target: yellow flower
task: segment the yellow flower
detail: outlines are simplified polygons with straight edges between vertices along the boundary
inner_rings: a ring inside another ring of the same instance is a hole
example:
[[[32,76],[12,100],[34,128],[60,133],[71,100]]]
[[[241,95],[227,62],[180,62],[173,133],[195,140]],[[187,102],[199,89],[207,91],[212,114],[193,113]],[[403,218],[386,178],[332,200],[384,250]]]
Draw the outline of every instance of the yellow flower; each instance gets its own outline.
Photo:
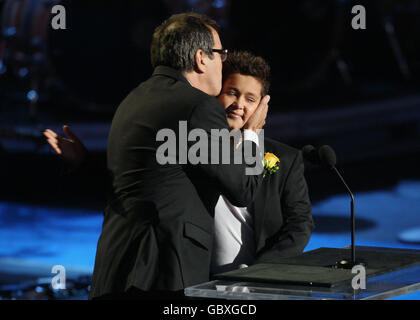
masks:
[[[269,173],[270,175],[278,171],[279,170],[279,166],[278,168],[277,164],[279,161],[280,163],[280,159],[272,153],[266,152],[263,160],[264,166],[264,170],[263,177],[264,177]]]
[[[280,159],[273,154],[268,152],[267,152],[266,154],[265,152],[264,161],[266,164],[267,168],[272,168],[276,166],[277,162],[281,161],[279,160]]]

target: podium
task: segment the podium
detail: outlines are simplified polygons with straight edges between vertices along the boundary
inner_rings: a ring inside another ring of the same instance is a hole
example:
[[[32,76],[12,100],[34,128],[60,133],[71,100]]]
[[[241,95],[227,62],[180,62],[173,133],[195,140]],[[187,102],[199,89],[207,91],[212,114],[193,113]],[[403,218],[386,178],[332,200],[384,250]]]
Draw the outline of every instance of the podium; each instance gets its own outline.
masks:
[[[333,266],[335,260],[339,261],[351,254],[351,249],[347,247],[338,249],[334,248],[322,248],[306,252],[302,256],[291,258],[282,258],[275,264],[257,264],[249,267],[218,275],[212,281],[205,283],[185,288],[184,292],[186,296],[198,298],[205,298],[245,300],[344,300],[387,299],[420,290],[420,250],[373,247],[356,247],[357,256],[366,266],[366,288],[354,289],[353,279],[357,274],[352,274],[350,269],[340,269]]]

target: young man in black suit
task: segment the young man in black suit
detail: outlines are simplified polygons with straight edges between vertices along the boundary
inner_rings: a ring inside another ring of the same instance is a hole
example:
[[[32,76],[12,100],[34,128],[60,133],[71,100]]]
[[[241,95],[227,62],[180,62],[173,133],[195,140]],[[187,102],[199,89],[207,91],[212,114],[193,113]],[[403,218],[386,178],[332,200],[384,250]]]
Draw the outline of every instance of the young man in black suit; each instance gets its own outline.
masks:
[[[161,164],[157,160],[157,151],[162,143],[156,140],[158,132],[164,128],[179,133],[182,120],[188,124],[188,130],[199,129],[207,133],[207,145],[213,147],[211,129],[229,130],[223,107],[215,97],[220,93],[222,81],[222,61],[225,54],[217,30],[217,23],[202,15],[190,13],[174,15],[157,28],[152,41],[152,61],[156,67],[152,76],[132,91],[119,106],[112,121],[107,150],[107,164],[112,182],[112,197],[104,212],[104,220],[97,248],[94,270],[89,298],[124,296],[134,290],[136,295],[150,297],[152,292],[160,297],[163,292],[181,292],[186,287],[209,280],[214,224],[214,209],[221,191],[234,205],[245,206],[252,201],[262,183],[262,174],[246,175],[247,169],[260,166],[257,131],[262,129],[267,112],[267,99],[263,99],[256,111],[246,123],[242,146],[252,148],[258,157],[243,153],[241,164],[234,164],[233,158],[238,147],[233,143],[228,143],[231,164],[215,163],[208,153],[209,162],[196,165],[181,162],[180,158],[187,149],[180,150],[175,154],[176,164]],[[226,147],[217,142],[216,147],[221,151]]]
[[[215,211],[215,238],[213,252],[211,272],[215,274],[228,271],[251,264],[267,262],[275,263],[277,258],[300,255],[311,237],[314,226],[311,214],[311,206],[306,182],[304,176],[304,166],[301,151],[271,139],[265,137],[264,144],[267,159],[274,159],[276,171],[266,173],[262,185],[252,203],[246,207],[236,207],[223,195],[219,198]],[[268,65],[261,57],[257,57],[248,52],[230,53],[223,67],[223,84],[221,93],[218,98],[224,107],[227,115],[228,124],[231,129],[241,129],[256,109],[262,98],[268,94],[270,69]]]
[[[215,274],[235,269],[247,265],[263,262],[276,262],[277,258],[300,255],[308,242],[314,227],[311,212],[311,207],[304,175],[303,159],[299,150],[265,137],[265,151],[271,153],[280,160],[276,163],[278,170],[272,173],[267,172],[260,189],[252,203],[245,207],[235,207],[223,194],[219,197],[215,210],[215,234],[211,265],[211,273]],[[268,93],[269,85],[269,66],[263,59],[246,52],[231,53],[224,63],[223,72],[223,85],[221,93],[218,97],[226,112],[228,125],[232,129],[241,129],[258,107],[261,98]],[[84,161],[86,155],[82,142],[72,133],[68,127],[64,127],[65,132],[71,139],[64,138],[49,129],[45,134],[51,146],[66,159],[76,164]]]

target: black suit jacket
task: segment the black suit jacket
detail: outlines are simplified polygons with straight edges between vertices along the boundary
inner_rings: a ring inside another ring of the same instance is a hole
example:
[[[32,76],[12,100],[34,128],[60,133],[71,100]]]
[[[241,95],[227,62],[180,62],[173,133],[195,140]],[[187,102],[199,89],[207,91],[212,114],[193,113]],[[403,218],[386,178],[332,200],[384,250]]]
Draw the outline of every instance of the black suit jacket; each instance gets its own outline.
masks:
[[[269,138],[264,138],[265,152],[273,153],[280,159],[278,171],[272,174],[268,174],[264,177],[262,185],[252,203],[248,207],[249,212],[253,215],[256,241],[256,263],[275,263],[278,258],[294,256],[301,254],[308,242],[314,228],[311,212],[311,204],[304,175],[304,165],[301,152],[296,149]]]
[[[247,206],[253,199],[262,180],[262,175],[245,175],[245,169],[250,159],[243,159],[242,165],[225,165],[157,164],[156,151],[163,142],[156,142],[156,133],[164,128],[179,132],[179,121],[187,121],[189,130],[202,127],[209,134],[211,129],[228,129],[225,111],[218,100],[191,86],[181,73],[171,68],[158,66],[151,78],[141,84],[128,95],[118,108],[113,119],[108,140],[107,157],[108,169],[111,176],[113,197],[105,210],[102,231],[98,242],[90,298],[126,291],[133,286],[145,291],[160,290],[180,290],[188,286],[208,281],[214,228],[214,208],[220,193],[224,193],[235,206]],[[186,149],[176,153],[177,160]],[[234,155],[231,143],[231,164]]]

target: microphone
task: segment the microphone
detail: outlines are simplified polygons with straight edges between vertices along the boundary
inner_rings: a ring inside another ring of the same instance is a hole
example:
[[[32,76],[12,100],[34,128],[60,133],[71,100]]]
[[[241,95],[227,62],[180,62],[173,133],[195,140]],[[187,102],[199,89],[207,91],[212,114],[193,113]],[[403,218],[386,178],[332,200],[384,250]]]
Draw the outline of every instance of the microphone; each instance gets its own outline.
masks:
[[[310,162],[314,164],[319,165],[321,164],[319,156],[314,146],[310,145],[307,145],[302,148],[302,153],[304,158]]]
[[[330,168],[336,165],[336,156],[334,151],[330,146],[326,145],[320,147],[318,151],[317,151],[315,147],[311,145],[307,145],[302,148],[302,153],[304,158],[310,162],[314,164],[326,166]]]
[[[342,261],[336,263],[336,266],[339,267],[349,269],[356,265],[361,264],[365,264],[360,262],[356,262],[355,244],[355,227],[354,204],[354,196],[344,179],[336,167],[337,160],[335,151],[328,145],[324,145],[319,148],[318,153],[312,145],[307,145],[302,148],[302,152],[305,159],[315,164],[321,164],[335,171],[338,176],[345,187],[351,198],[351,261],[342,260]]]
[[[320,160],[320,162],[328,167],[333,168],[335,168],[336,162],[337,162],[336,157],[336,155],[334,151],[331,147],[327,145],[324,145],[320,147],[318,152]]]

